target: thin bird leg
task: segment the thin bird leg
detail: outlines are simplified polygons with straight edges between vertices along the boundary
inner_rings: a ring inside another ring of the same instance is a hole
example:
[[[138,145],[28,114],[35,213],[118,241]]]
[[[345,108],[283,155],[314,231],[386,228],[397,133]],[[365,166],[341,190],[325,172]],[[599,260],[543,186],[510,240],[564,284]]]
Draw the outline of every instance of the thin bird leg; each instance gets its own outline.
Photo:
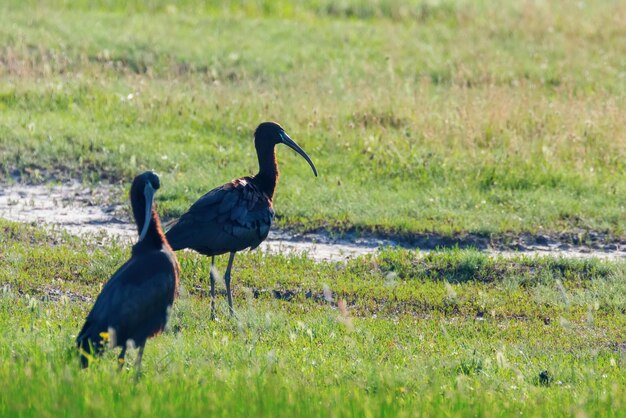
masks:
[[[123,367],[125,363],[125,361],[126,347],[124,346],[121,351],[120,355],[118,357],[118,370],[122,370]]]
[[[144,350],[144,346],[140,346],[138,350],[138,352],[135,364],[136,374],[135,378],[138,380],[141,374],[141,366],[142,358]]]
[[[224,277],[227,293],[229,306],[231,315],[234,316],[235,314],[233,307],[231,290],[230,286],[231,274],[231,269],[235,255],[235,252],[231,252],[229,258],[227,268]]]
[[[214,273],[215,269],[215,256],[212,256],[212,260],[210,272],[210,283],[211,305],[211,320],[215,320],[216,319],[215,310],[215,277]]]

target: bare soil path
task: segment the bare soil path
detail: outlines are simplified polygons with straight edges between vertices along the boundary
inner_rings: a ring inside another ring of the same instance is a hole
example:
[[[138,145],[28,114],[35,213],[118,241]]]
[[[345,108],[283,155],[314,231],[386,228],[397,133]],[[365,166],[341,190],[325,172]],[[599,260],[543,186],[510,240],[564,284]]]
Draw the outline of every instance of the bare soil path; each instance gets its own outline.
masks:
[[[294,234],[288,231],[273,230],[261,247],[264,252],[287,254],[304,253],[316,260],[339,261],[374,252],[382,246],[413,248],[425,251],[448,247],[474,247],[494,255],[510,256],[522,253],[529,255],[551,255],[569,257],[595,257],[609,259],[626,259],[626,242],[611,240],[601,234],[587,233],[583,235],[563,234],[559,236],[533,235],[504,236],[495,238],[471,235],[447,237],[430,234],[419,235],[409,239],[393,239],[344,233],[340,238],[324,232],[318,233]],[[0,217],[8,220],[64,229],[73,234],[101,234],[133,241],[137,232],[129,218],[129,211],[124,205],[112,203],[115,189],[109,186],[90,188],[75,182],[61,185],[13,185],[0,188]]]

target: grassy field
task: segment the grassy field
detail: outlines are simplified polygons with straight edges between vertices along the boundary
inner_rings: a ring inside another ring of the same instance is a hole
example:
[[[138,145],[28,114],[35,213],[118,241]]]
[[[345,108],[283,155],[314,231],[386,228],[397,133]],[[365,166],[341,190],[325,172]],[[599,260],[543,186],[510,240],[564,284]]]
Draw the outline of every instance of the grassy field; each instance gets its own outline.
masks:
[[[624,332],[626,303],[625,264],[543,258],[494,259],[473,251],[444,251],[420,257],[413,252],[390,250],[345,264],[315,263],[304,257],[263,256],[257,252],[240,255],[233,273],[239,320],[229,319],[224,295],[218,301],[220,321],[210,322],[206,289],[207,261],[192,253],[181,253],[182,293],[173,310],[168,331],[147,343],[142,377],[137,384],[132,366],[118,373],[114,353],[108,353],[90,369],[81,371],[71,345],[93,298],[112,270],[127,258],[128,249],[114,244],[102,248],[93,242],[44,233],[25,226],[0,221],[0,244],[5,250],[0,256],[0,380],[7,383],[0,392],[0,416],[16,417],[177,415],[182,416],[459,416],[622,416],[626,397]]]
[[[254,173],[257,165],[250,134],[262,120],[277,120],[309,152],[322,174],[317,180],[298,156],[284,147],[277,150],[283,176],[275,202],[280,226],[303,229],[352,230],[409,235],[422,232],[496,234],[507,232],[553,233],[567,231],[600,231],[616,237],[626,237],[623,211],[626,114],[626,5],[620,1],[556,2],[420,1],[234,1],[221,3],[149,1],[49,2],[8,0],[0,5],[0,175],[3,181],[47,181],[78,177],[91,184],[102,180],[126,185],[141,169],[156,169],[162,176],[161,211],[168,217],[178,215],[204,192],[235,177]]]
[[[123,203],[130,179],[145,169],[157,169],[163,182],[156,199],[164,218],[176,217],[204,192],[235,177],[255,173],[256,161],[251,135],[258,122],[276,119],[311,156],[322,175],[315,179],[306,163],[285,147],[277,149],[282,175],[275,202],[279,227],[303,230],[358,231],[409,237],[419,234],[545,234],[598,232],[625,239],[626,148],[626,3],[612,0],[590,1],[309,0],[235,1],[5,0],[0,3],[0,184],[19,182],[52,183],[76,178],[88,185],[116,184]],[[168,331],[148,343],[140,380],[130,363],[119,373],[112,351],[85,372],[79,369],[72,341],[102,285],[129,254],[128,246],[96,237],[79,238],[0,220],[0,417],[112,416],[300,416],[304,417],[479,416],[626,416],[626,263],[530,257],[493,258],[474,250],[448,250],[429,253],[389,249],[344,263],[317,263],[304,256],[278,256],[254,252],[238,255],[232,273],[238,319],[229,318],[223,293],[218,300],[219,322],[210,322],[206,292],[209,261],[190,252],[180,253],[182,293],[174,305]]]

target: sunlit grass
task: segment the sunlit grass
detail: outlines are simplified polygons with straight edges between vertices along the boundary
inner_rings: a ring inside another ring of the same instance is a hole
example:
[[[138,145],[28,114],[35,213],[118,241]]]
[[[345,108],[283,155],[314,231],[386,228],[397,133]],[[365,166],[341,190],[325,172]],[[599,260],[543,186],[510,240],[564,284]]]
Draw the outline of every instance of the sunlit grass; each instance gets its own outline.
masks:
[[[257,164],[250,135],[259,121],[278,120],[312,157],[322,175],[315,179],[304,162],[284,147],[277,150],[282,175],[275,203],[279,226],[380,232],[410,236],[418,232],[498,234],[598,231],[624,237],[625,77],[624,2],[360,1],[99,1],[8,1],[0,3],[0,177],[3,182],[81,179],[86,183],[111,182],[125,185],[142,169],[157,169],[162,178],[158,210],[167,217],[177,216],[205,191],[234,177],[254,173]],[[135,383],[134,352],[122,372],[117,372],[116,353],[108,352],[88,370],[80,371],[73,346],[76,333],[103,284],[129,254],[128,246],[91,237],[79,238],[0,221],[0,416],[426,416],[619,416],[624,411],[626,270],[623,262],[522,257],[494,258],[470,249],[422,253],[389,249],[342,264],[314,262],[307,257],[243,253],[237,256],[232,278],[238,319],[228,317],[224,295],[218,295],[219,322],[210,321],[207,287],[210,260],[190,252],[178,253],[182,268],[181,289],[167,331],[147,343],[142,377]]]
[[[52,178],[80,177],[88,182],[107,181],[127,183],[140,169],[158,169],[164,184],[160,208],[166,216],[177,216],[205,191],[235,177],[254,173],[257,167],[250,134],[261,120],[278,119],[314,159],[322,175],[315,179],[300,158],[283,147],[277,151],[283,175],[275,201],[279,225],[305,229],[365,230],[410,235],[418,232],[499,234],[507,231],[541,233],[594,230],[622,237],[625,226],[621,198],[626,192],[623,174],[625,155],[624,119],[623,18],[625,11],[621,4],[608,1],[571,6],[568,2],[510,4],[503,7],[487,2],[448,2],[401,5],[397,2],[343,2],[339,13],[323,2],[280,3],[271,7],[264,2],[233,2],[217,8],[200,2],[179,3],[174,11],[166,3],[102,3],[94,9],[57,2],[32,9],[6,3],[0,18],[0,43],[2,50],[0,96],[0,168],[5,181],[13,175],[25,180],[46,181]],[[424,19],[411,15],[417,11],[433,9]]]
[[[128,256],[129,248],[113,244],[104,247],[90,240],[56,236],[16,224],[1,222],[0,284],[0,378],[6,383],[0,394],[1,416],[134,416],[139,413],[184,416],[229,415],[234,416],[403,416],[466,415],[499,416],[512,413],[528,416],[595,415],[624,406],[624,311],[626,307],[624,263],[544,258],[491,258],[472,250],[456,250],[424,254],[394,250],[340,264],[314,262],[305,257],[268,256],[257,252],[239,254],[233,275],[237,319],[229,317],[224,295],[218,295],[218,322],[210,321],[210,304],[206,295],[209,259],[187,252],[181,253],[181,296],[176,300],[166,333],[148,341],[139,382],[132,364],[137,354],[131,351],[123,371],[117,372],[116,352],[108,352],[87,370],[81,370],[73,347],[75,336],[101,285]]]

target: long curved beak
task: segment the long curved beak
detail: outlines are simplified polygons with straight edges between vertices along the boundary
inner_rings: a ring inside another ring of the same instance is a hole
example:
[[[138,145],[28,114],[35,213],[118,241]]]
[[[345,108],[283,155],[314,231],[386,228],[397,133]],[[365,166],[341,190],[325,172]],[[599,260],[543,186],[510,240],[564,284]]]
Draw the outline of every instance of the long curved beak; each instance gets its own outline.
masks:
[[[139,237],[139,241],[142,241],[145,237],[147,233],[149,225],[151,221],[151,215],[154,197],[155,191],[151,184],[148,182],[144,189],[145,203],[146,201],[144,224],[141,233]]]
[[[283,131],[281,134],[282,143],[290,147],[304,158],[309,164],[313,170],[315,176],[319,176],[316,168],[309,156],[308,156],[304,150]]]

